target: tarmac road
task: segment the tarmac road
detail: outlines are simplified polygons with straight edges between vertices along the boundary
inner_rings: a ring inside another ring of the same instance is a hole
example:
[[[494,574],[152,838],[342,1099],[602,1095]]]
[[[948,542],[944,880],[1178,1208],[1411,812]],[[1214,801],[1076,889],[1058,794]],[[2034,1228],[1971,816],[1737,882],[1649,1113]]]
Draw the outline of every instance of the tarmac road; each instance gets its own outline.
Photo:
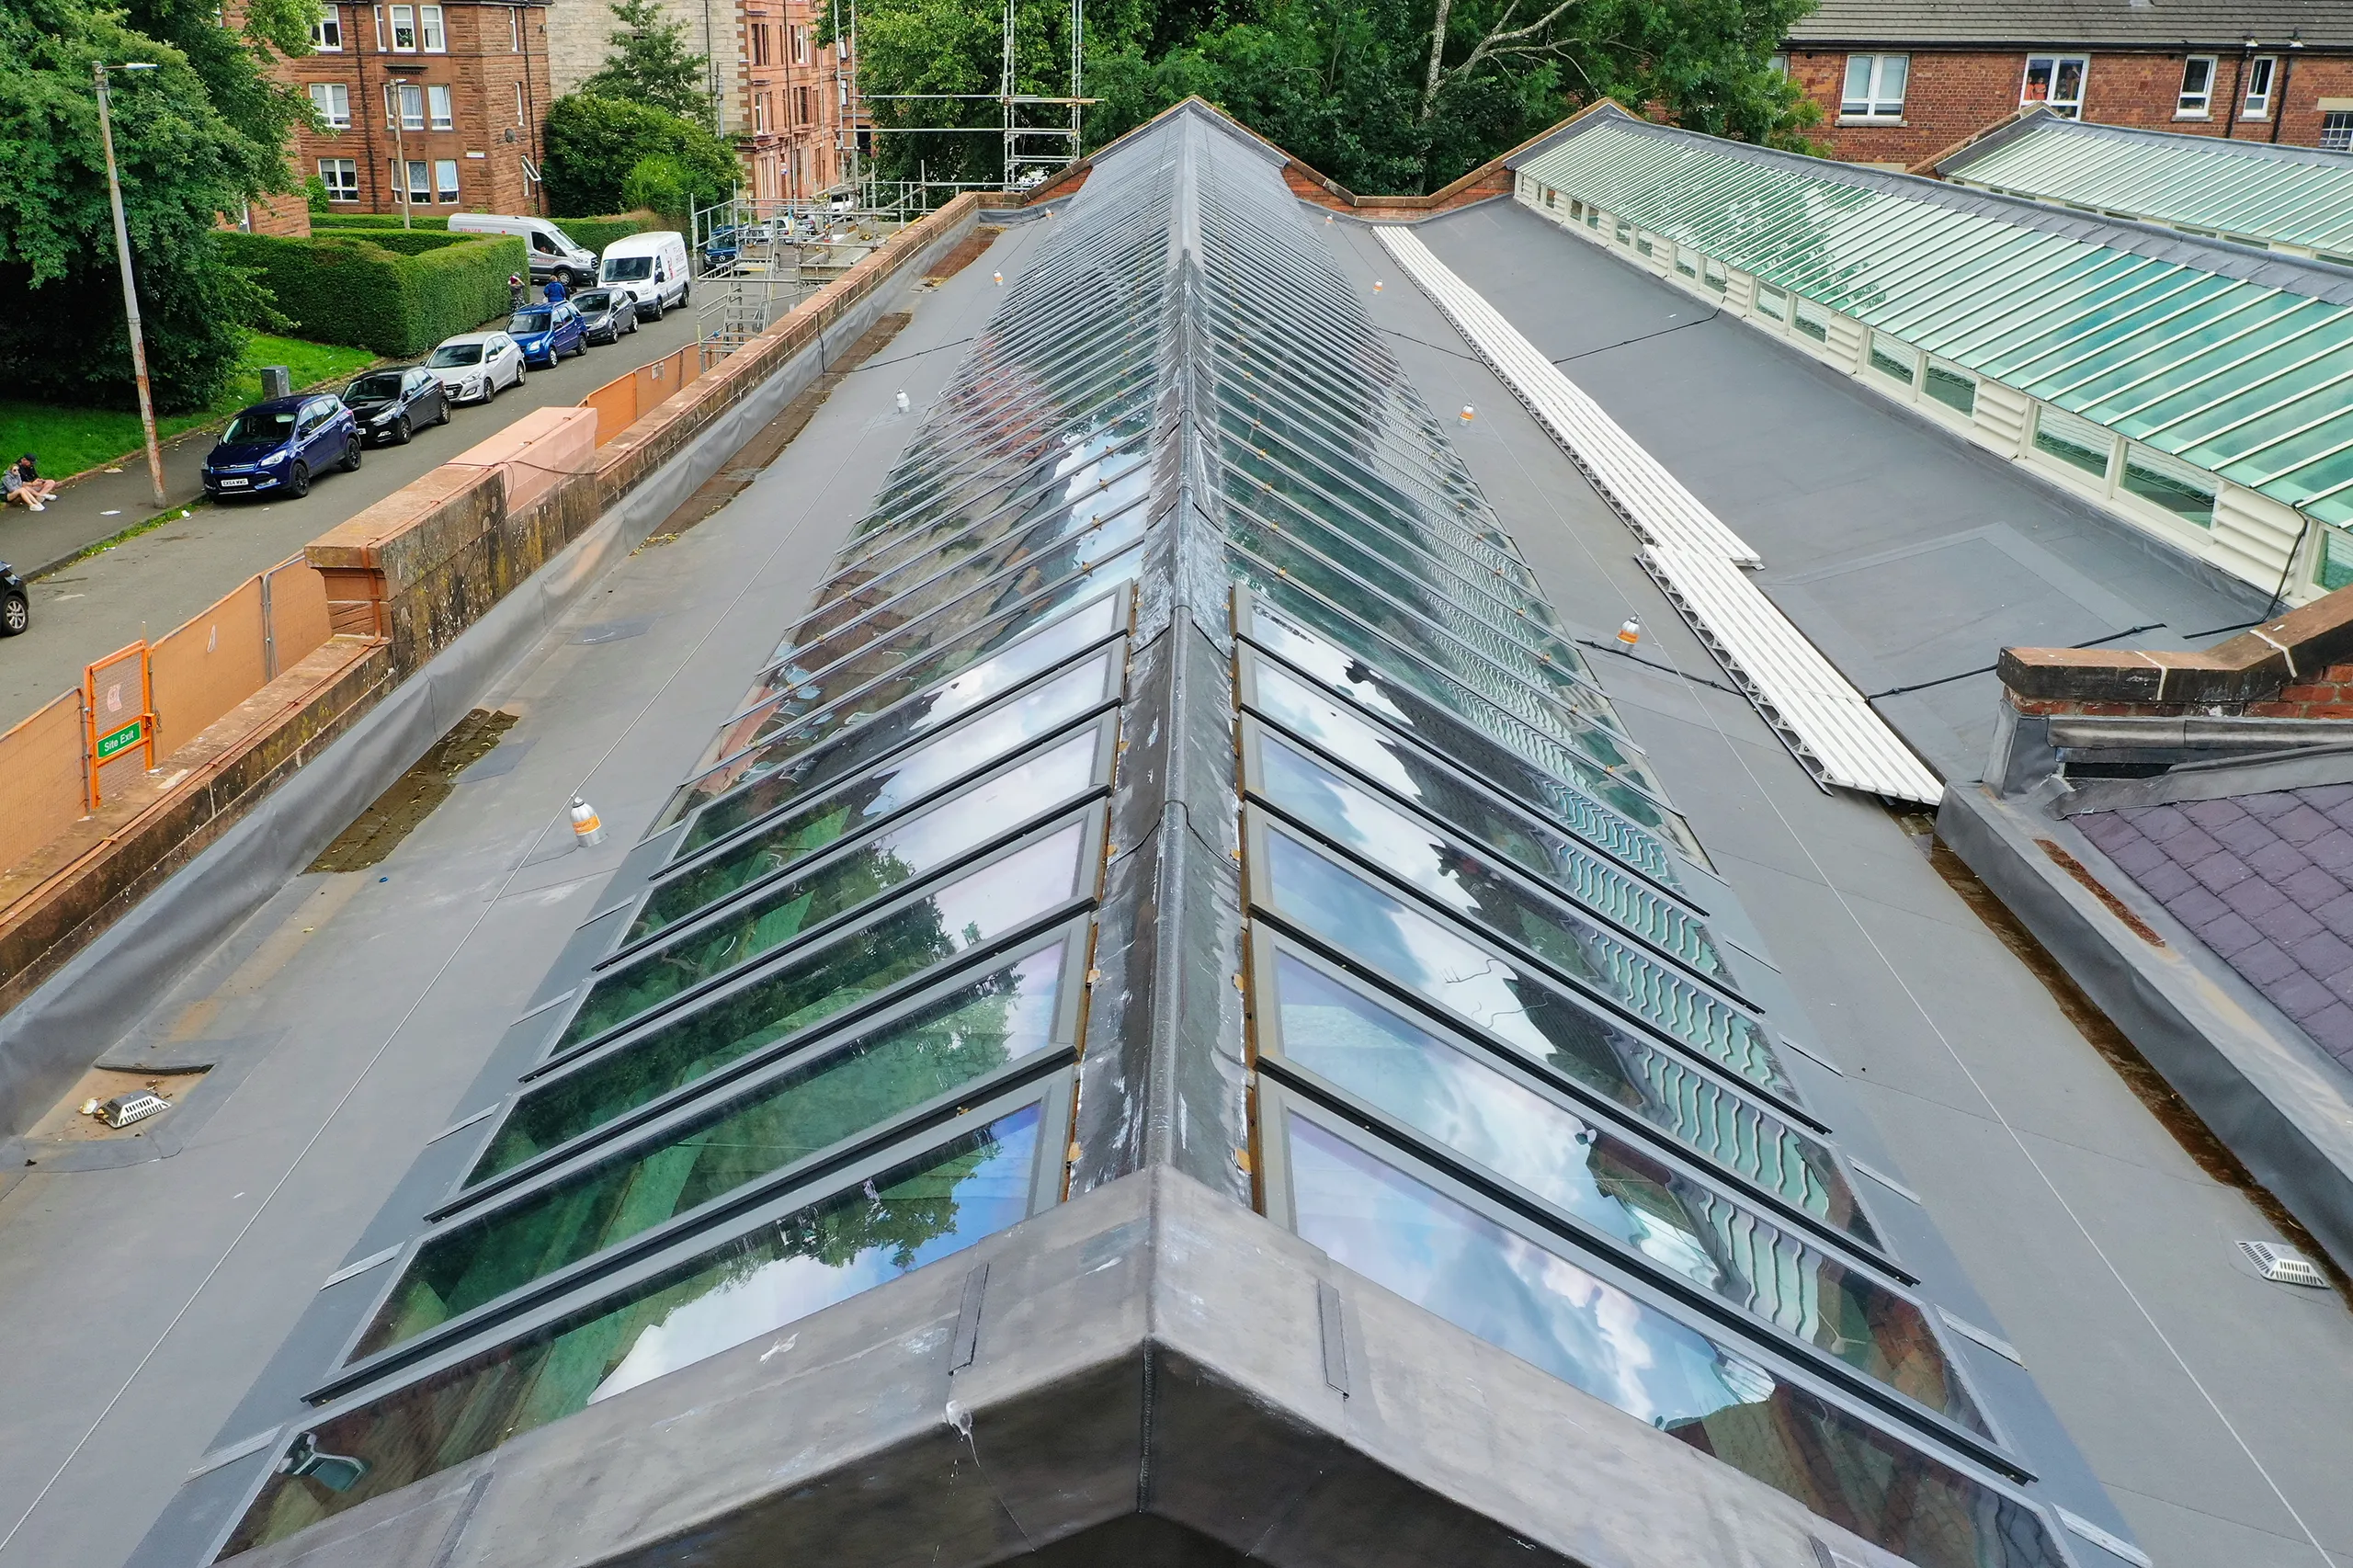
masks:
[[[538,407],[572,404],[607,381],[696,340],[699,300],[620,340],[529,375],[489,404],[457,407],[449,425],[419,432],[406,447],[370,447],[359,472],[323,473],[303,500],[195,506],[188,517],[44,575],[31,585],[32,625],[24,635],[0,642],[0,733],[82,681],[85,665],[143,635],[159,638],[257,573],[297,552],[314,538]],[[98,473],[69,486],[40,515],[11,506],[0,515],[0,557],[28,574],[155,515],[144,459],[133,457],[116,473]],[[166,493],[176,506],[201,496],[199,470],[215,437],[199,431],[165,449]]]

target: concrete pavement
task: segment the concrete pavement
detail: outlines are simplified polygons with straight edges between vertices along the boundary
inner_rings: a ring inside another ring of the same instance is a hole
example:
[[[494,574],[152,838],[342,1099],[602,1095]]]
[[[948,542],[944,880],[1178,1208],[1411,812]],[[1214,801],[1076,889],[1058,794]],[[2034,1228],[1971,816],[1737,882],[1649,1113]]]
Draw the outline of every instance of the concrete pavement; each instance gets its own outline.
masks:
[[[492,403],[454,409],[450,425],[420,432],[407,447],[370,448],[359,472],[324,473],[305,499],[196,506],[188,517],[53,572],[32,584],[32,628],[0,645],[0,732],[81,682],[85,665],[142,636],[159,637],[217,600],[244,579],[295,553],[314,538],[538,407],[574,404],[597,385],[696,339],[696,314],[691,308],[672,312],[620,341],[531,374]],[[0,516],[0,558],[28,574],[152,517],[155,510],[143,459],[132,458],[119,473],[97,474],[68,488],[40,515],[11,507]],[[202,494],[198,472],[213,441],[210,433],[197,433],[165,449],[166,492],[178,506]]]

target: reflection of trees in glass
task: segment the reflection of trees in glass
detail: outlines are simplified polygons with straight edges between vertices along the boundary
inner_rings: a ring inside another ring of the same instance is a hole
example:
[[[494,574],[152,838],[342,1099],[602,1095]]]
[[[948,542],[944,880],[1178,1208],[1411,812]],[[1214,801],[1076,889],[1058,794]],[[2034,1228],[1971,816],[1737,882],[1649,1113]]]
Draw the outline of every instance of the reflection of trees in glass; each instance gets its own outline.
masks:
[[[480,1180],[860,1001],[887,985],[944,960],[958,950],[959,937],[943,929],[938,904],[926,898],[655,1032],[617,1054],[521,1096],[474,1171]]]
[[[632,1384],[745,1341],[1006,1228],[1022,1219],[1040,1115],[1033,1104],[871,1180],[726,1244],[657,1278],[323,1425],[309,1434],[317,1449],[362,1460],[359,1479],[339,1493],[311,1478],[274,1475],[233,1531],[226,1553],[247,1551],[483,1453],[515,1437],[586,1407],[617,1378]],[[763,1300],[756,1277],[772,1268],[800,1271],[788,1287]],[[645,1365],[624,1369],[644,1351]]]
[[[724,918],[614,971],[597,983],[558,1041],[559,1050],[588,1039],[684,991],[792,939],[803,930],[865,903],[913,876],[916,870],[881,845],[856,852],[807,877],[789,881]]]

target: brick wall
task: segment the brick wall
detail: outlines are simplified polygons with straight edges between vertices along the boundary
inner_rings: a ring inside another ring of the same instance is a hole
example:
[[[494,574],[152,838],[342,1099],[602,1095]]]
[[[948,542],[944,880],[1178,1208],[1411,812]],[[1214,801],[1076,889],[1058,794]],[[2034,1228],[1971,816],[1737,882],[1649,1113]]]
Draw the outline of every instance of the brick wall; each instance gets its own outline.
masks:
[[[581,82],[603,67],[617,21],[608,0],[547,0],[547,42],[552,95],[563,96],[576,90]],[[740,80],[743,59],[737,0],[661,0],[658,8],[667,19],[686,25],[685,44],[689,52],[706,55],[717,65],[722,92],[722,133],[732,136],[745,131],[739,94],[731,85]]]
[[[2325,99],[2353,99],[2353,55],[2302,52],[2283,60],[2284,89],[2275,83],[2274,103],[2286,102],[2277,119],[2228,119],[2224,108],[2237,102],[2243,62],[2237,50],[2180,50],[2169,51],[2073,51],[2090,57],[2085,83],[2084,119],[2102,123],[2317,146]],[[1790,75],[1824,109],[1824,120],[1812,134],[1845,161],[1917,167],[2018,110],[2028,55],[2024,49],[1984,51],[1910,50],[1910,74],[1901,121],[1838,123],[1847,51],[1792,50],[1788,56]],[[2176,119],[2186,59],[2193,52],[2217,55],[2211,110],[2206,119]],[[1874,46],[1879,52],[1905,52],[1901,45]]]
[[[306,93],[314,83],[340,85],[347,97],[351,125],[335,132],[298,131],[291,153],[298,179],[320,174],[322,159],[351,159],[358,178],[358,199],[332,203],[335,211],[392,213],[402,208],[391,170],[396,150],[410,162],[424,161],[431,199],[415,205],[418,215],[444,215],[458,211],[532,213],[543,210],[537,185],[525,175],[524,160],[540,161],[541,127],[551,95],[548,6],[544,0],[517,6],[449,0],[442,6],[446,51],[392,51],[388,17],[384,50],[377,47],[376,12],[391,8],[340,0],[331,6],[340,22],[341,48],[282,62],[279,74]],[[434,130],[428,100],[426,130],[391,130],[384,90],[388,82],[449,90],[451,128]],[[440,200],[438,165],[456,164],[457,200]]]

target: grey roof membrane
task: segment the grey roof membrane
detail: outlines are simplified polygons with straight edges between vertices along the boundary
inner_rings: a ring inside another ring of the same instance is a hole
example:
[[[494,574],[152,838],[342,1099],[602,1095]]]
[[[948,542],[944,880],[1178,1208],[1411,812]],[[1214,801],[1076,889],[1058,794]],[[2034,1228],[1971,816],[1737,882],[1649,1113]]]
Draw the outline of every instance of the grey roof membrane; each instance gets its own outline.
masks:
[[[2353,9],[2336,0],[1826,0],[1790,28],[1791,42],[1861,40],[1928,44],[2015,42],[2058,47],[2100,43],[2177,48],[2186,40],[2202,43],[2283,40],[2293,36],[2309,44],[2353,44]]]
[[[2081,815],[2073,820],[2098,847],[2208,946],[2339,1061],[2353,1067],[2353,785],[2338,784]]]

